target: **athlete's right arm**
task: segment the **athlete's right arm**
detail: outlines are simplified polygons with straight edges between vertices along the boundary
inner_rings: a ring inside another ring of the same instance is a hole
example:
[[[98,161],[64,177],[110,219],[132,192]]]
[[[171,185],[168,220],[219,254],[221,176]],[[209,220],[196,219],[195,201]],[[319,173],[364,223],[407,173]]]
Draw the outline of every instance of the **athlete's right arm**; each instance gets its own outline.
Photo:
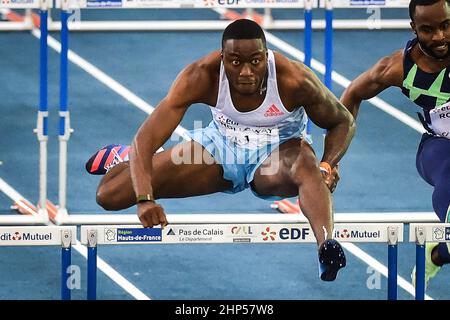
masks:
[[[362,101],[370,99],[374,97],[389,87],[394,86],[401,87],[403,79],[403,51],[399,50],[388,56],[381,59],[372,67],[354,79],[341,96],[341,102],[352,114],[355,119],[356,119],[359,108]]]
[[[132,183],[136,196],[141,195],[149,195],[153,196],[152,179],[152,158],[155,153],[169,138],[181,121],[188,107],[192,104],[198,102],[203,102],[205,94],[209,91],[209,73],[204,67],[200,67],[198,63],[193,63],[187,67],[181,72],[173,83],[167,95],[158,105],[150,116],[146,119],[137,132],[133,140],[130,152],[130,168]],[[152,227],[159,224],[163,226],[167,225],[167,220],[161,206],[151,201],[145,201],[137,203],[138,211],[138,216],[144,227]]]

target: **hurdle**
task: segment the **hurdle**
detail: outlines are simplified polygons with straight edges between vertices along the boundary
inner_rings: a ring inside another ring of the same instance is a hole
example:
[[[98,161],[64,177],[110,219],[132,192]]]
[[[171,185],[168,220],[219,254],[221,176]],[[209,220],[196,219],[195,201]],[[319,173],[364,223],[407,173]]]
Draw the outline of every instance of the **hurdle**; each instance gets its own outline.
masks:
[[[450,223],[428,223],[426,224],[414,223],[410,225],[409,242],[413,242],[416,243],[416,276],[415,299],[418,300],[424,300],[425,296],[425,246],[426,242],[440,242],[450,243]]]
[[[166,8],[198,9],[202,8],[211,9],[217,7],[226,8],[256,8],[264,9],[264,14],[262,20],[264,28],[268,30],[299,30],[306,29],[306,21],[302,19],[274,19],[270,10],[283,6],[288,7],[307,8],[305,3],[313,0],[282,1],[249,1],[243,2],[239,0],[183,1],[178,0],[166,1],[154,1],[127,2],[113,1],[78,1],[84,4],[78,7],[72,6],[71,10],[84,8],[86,2],[89,2],[89,8],[115,9],[120,8],[134,9],[139,8],[151,9]],[[167,20],[154,21],[148,20],[133,21],[129,20],[121,21],[74,21],[69,24],[74,31],[163,31],[186,30],[192,31],[209,30],[222,30],[226,27],[227,21],[205,20],[183,20],[179,21]],[[407,8],[409,1],[405,0],[387,0],[383,1],[371,0],[333,0],[333,8]],[[337,19],[333,29],[345,30],[364,29],[368,28],[366,19]],[[410,29],[409,19],[383,19],[378,25],[383,29]],[[317,19],[312,22],[312,27],[317,30],[326,29],[326,19]],[[61,22],[49,20],[49,31],[61,31]],[[324,8],[326,0],[314,0],[314,8]]]
[[[36,133],[39,144],[39,201],[36,215],[19,218],[13,215],[3,215],[0,220],[6,224],[48,224],[47,195],[47,153],[48,131],[48,74],[47,70],[48,64],[48,48],[47,44],[48,34],[48,9],[53,7],[53,2],[48,0],[32,0],[24,2],[18,2],[2,1],[0,8],[2,15],[16,15],[9,9],[26,9],[28,13],[31,13],[31,9],[39,9],[40,15],[40,44],[39,63],[40,67],[39,76],[39,102],[37,118],[37,126],[34,132]],[[20,206],[24,206],[27,210],[28,205],[24,201],[25,198],[12,188],[2,179],[0,179],[0,190],[13,200]],[[30,20],[24,19],[24,24],[30,24]]]
[[[87,245],[88,249],[87,270],[87,300],[95,300],[97,287],[96,279],[97,259],[97,245],[146,244],[269,244],[317,243],[309,223],[294,223],[295,217],[271,214],[261,217],[255,214],[253,220],[247,215],[222,215],[214,217],[208,216],[202,219],[203,214],[193,214],[191,215],[168,215],[167,217],[171,224],[162,229],[158,227],[150,228],[144,228],[140,225],[133,224],[127,225],[81,225],[81,243]],[[345,224],[335,224],[334,237],[341,242],[376,243],[384,243],[388,245],[388,300],[397,300],[397,242],[403,242],[403,223],[347,223]]]
[[[76,242],[76,226],[70,226],[2,226],[0,229],[0,246],[61,246],[61,300],[71,300],[71,290],[68,282],[70,281],[68,270],[71,264],[71,248]]]

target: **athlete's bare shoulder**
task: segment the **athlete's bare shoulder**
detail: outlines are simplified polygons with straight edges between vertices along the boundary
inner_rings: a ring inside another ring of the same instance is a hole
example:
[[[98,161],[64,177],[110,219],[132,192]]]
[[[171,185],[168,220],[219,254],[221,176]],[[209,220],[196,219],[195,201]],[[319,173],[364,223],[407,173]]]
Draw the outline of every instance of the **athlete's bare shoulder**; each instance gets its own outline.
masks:
[[[295,74],[298,74],[298,70],[299,64],[296,62],[277,52],[273,52],[274,54],[276,68],[277,74],[277,78],[282,79],[286,77],[291,76]]]
[[[292,60],[281,54],[277,52],[274,52],[275,61],[277,77],[277,83],[280,91],[287,93],[291,90],[296,90],[301,83],[302,79],[304,78],[307,67],[301,63],[297,61]]]
[[[208,73],[215,74],[219,74],[220,68],[221,57],[220,50],[216,50],[206,55],[195,61],[192,65],[201,70],[207,71]]]
[[[218,89],[218,82],[220,71],[220,63],[221,59],[220,55],[220,51],[214,51],[191,63],[182,70],[173,83],[171,92],[176,91],[176,95],[184,95],[188,103],[206,103],[212,105],[214,105]]]
[[[305,98],[311,95],[315,95],[320,88],[315,85],[316,79],[314,72],[301,62],[290,59],[279,53],[274,53],[276,63],[277,79],[278,89],[283,102],[288,109],[291,110],[295,107],[301,105]]]
[[[401,49],[396,51],[389,55],[382,58],[369,70],[370,76],[373,80],[386,86],[394,86],[401,87],[403,80],[403,49]]]
[[[221,59],[220,55],[220,51],[216,50],[217,51],[212,52],[193,62],[186,67],[183,71],[186,77],[194,78],[196,80],[209,80],[212,78],[218,78],[220,71],[220,63]]]

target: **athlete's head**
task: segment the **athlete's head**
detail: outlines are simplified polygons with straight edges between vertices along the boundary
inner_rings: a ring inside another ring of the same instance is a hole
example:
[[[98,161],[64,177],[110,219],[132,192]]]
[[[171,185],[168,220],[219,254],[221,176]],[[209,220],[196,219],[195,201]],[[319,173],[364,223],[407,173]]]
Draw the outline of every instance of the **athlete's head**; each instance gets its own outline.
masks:
[[[425,54],[429,55],[437,59],[443,59],[450,56],[450,0],[411,0],[409,7],[409,13],[411,20],[411,27],[416,34],[421,48]]]
[[[251,20],[243,19],[235,21],[227,26],[223,33],[222,40],[222,58],[226,75],[231,87],[239,93],[245,95],[251,95],[259,91],[264,79],[267,69],[267,49],[265,36],[263,31],[259,25]]]

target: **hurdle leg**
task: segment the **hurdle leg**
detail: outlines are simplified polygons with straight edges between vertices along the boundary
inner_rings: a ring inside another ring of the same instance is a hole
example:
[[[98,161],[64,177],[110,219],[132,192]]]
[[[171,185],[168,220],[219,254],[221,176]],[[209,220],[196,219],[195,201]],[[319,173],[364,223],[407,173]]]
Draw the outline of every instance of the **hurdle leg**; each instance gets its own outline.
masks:
[[[68,215],[66,206],[67,182],[67,147],[70,136],[73,130],[70,126],[70,115],[68,109],[68,53],[69,39],[68,20],[70,15],[68,9],[69,0],[63,0],[61,3],[61,36],[60,85],[59,132],[59,205],[55,219],[56,223],[61,223]]]
[[[395,243],[395,245],[388,245],[388,300],[397,300],[397,267],[398,247]]]
[[[325,68],[324,83],[327,88],[331,91],[333,90],[332,78],[333,64],[333,0],[325,0],[325,50],[324,54],[325,56]],[[328,130],[324,129],[322,131],[324,139]]]
[[[71,249],[72,235],[70,230],[63,230],[61,240],[62,238],[61,259],[61,300],[71,300],[71,289],[68,284],[69,278],[69,274],[68,270],[71,265]]]
[[[48,67],[48,27],[47,23],[48,15],[48,9],[46,0],[41,2],[40,19],[40,91],[39,95],[40,97],[37,121],[37,126],[34,131],[37,135],[39,143],[39,214],[47,223],[48,219],[48,213],[46,204],[47,196],[47,152],[48,130]]]
[[[311,68],[312,50],[312,21],[313,15],[312,17],[313,0],[306,0],[305,2],[304,19],[305,23],[304,36],[304,50],[305,54],[304,59],[304,64],[310,68]],[[306,128],[307,137],[312,140],[312,124],[310,119],[308,117],[307,124],[307,130]]]
[[[398,248],[398,228],[394,227],[388,227],[388,300],[397,300],[397,270]]]
[[[88,257],[87,262],[88,266],[87,277],[87,300],[96,300],[97,269],[97,230],[88,230]]]
[[[425,229],[422,227],[417,227],[415,231],[416,239],[416,272],[415,295],[415,300],[424,300],[425,296]]]

